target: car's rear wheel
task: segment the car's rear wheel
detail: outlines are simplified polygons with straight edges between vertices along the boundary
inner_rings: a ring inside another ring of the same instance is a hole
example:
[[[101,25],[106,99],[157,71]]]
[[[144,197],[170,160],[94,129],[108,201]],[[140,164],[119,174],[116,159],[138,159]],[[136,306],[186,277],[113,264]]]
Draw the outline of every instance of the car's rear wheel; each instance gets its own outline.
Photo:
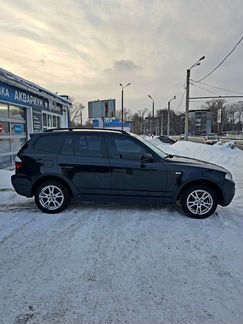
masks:
[[[181,202],[182,208],[186,214],[190,217],[200,219],[206,218],[213,214],[217,207],[218,202],[216,193],[213,189],[208,186],[204,185],[195,185],[185,189],[182,193]]]
[[[64,185],[56,181],[48,181],[41,183],[38,187],[35,193],[35,200],[37,207],[43,211],[43,212],[52,214],[55,213],[61,212],[63,210],[69,205],[70,201],[70,194],[68,188]]]

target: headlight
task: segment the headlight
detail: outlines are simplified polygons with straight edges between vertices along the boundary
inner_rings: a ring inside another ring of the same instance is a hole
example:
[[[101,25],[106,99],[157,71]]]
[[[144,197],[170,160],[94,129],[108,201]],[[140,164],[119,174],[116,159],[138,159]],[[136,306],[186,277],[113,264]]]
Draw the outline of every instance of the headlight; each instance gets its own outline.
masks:
[[[229,172],[228,171],[225,175],[225,179],[230,180],[228,181],[233,181],[233,178],[231,173]]]

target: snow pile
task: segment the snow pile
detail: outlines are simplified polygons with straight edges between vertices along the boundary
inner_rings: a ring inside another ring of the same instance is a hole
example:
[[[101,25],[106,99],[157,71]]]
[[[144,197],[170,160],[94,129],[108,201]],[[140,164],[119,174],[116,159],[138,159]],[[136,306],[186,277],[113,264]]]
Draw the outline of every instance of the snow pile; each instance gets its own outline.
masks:
[[[11,175],[13,175],[15,171],[4,170],[0,170],[0,190],[3,189],[13,189],[11,182]]]
[[[193,143],[189,141],[179,141],[172,145],[165,144],[155,142],[158,140],[151,140],[150,142],[166,153],[171,154],[179,155],[187,157],[194,158],[207,162],[213,163],[223,167],[229,170],[233,175],[235,179],[242,175],[243,171],[243,151],[237,148],[232,149],[231,143],[208,145],[197,143]]]

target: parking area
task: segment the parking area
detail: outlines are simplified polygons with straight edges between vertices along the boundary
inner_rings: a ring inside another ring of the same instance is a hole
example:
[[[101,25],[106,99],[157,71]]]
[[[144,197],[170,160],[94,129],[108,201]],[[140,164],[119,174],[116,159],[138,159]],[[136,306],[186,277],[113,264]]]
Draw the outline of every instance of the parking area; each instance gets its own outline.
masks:
[[[4,323],[134,323],[242,323],[242,216],[236,202],[235,207],[221,208],[210,218],[198,221],[188,218],[176,207],[163,207],[78,204],[58,215],[48,215],[39,212],[32,201],[25,200],[9,206],[3,205],[0,214],[0,253],[1,257],[0,278],[1,291],[0,306],[0,319]]]

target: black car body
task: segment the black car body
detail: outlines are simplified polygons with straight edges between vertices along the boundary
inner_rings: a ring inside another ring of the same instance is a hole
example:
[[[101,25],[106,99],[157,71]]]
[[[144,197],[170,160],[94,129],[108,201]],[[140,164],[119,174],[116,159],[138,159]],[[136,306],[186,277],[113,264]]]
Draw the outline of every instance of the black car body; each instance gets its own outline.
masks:
[[[169,136],[165,135],[161,135],[157,137],[161,142],[168,144],[172,144],[176,143],[176,140]]]
[[[235,186],[230,173],[224,168],[197,160],[177,156],[167,155],[147,141],[137,136],[122,131],[85,129],[59,129],[36,134],[18,152],[16,160],[16,174],[12,176],[12,183],[17,193],[29,197],[35,196],[36,205],[43,211],[49,213],[59,212],[67,206],[71,198],[81,201],[107,201],[175,203],[179,201],[187,215],[197,218],[205,218],[213,213],[218,204],[225,206],[229,204],[234,196]]]

